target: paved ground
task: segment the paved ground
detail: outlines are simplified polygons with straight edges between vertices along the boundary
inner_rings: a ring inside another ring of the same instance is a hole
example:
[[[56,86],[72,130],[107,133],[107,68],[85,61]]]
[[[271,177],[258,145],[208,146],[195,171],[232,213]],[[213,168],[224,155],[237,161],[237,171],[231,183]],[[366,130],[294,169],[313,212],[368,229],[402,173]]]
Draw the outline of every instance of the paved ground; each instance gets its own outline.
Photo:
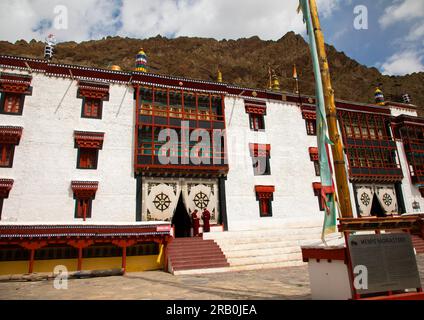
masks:
[[[283,300],[310,299],[309,280],[307,266],[289,268],[204,275],[182,276],[175,276],[159,271],[129,274],[123,277],[116,277],[85,279],[69,280],[67,290],[58,290],[53,288],[53,281],[31,282],[16,282],[0,283],[0,299],[58,299],[85,300],[120,299],[131,300],[135,299],[172,300],[226,300],[231,299],[240,300],[269,299]],[[422,282],[424,286],[424,255],[419,255],[418,261]]]

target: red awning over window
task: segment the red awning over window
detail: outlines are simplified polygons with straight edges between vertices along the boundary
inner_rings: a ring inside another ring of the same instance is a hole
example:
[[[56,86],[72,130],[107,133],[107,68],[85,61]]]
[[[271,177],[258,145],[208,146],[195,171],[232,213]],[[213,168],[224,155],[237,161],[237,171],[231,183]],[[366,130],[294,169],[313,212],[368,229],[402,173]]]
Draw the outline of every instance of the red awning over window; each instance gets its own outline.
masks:
[[[6,199],[9,197],[9,193],[13,186],[14,182],[14,180],[10,179],[0,179],[0,198],[5,199]]]
[[[20,141],[22,135],[23,129],[22,127],[2,126],[0,126],[0,143],[4,143],[18,145]]]
[[[267,111],[266,103],[255,101],[249,101],[245,100],[245,107],[246,113],[250,114],[265,115],[266,115],[266,109]]]
[[[25,75],[13,74],[5,73],[1,73],[0,76],[0,92],[16,93],[21,94],[30,94],[31,89],[30,88],[32,77]]]
[[[75,141],[78,148],[90,148],[99,149],[101,150],[103,146],[104,137],[104,133],[87,132],[79,131],[75,131],[74,134]]]
[[[251,144],[253,143],[249,144],[249,148],[250,150],[251,156],[258,157],[263,157],[270,156],[271,146],[270,144]]]
[[[99,182],[95,181],[72,181],[71,183],[71,187],[73,191],[75,198],[80,199],[94,199],[97,191],[98,189]]]
[[[316,120],[316,112],[314,108],[302,107],[301,109],[302,113],[302,116],[304,120]]]
[[[104,100],[108,100],[109,96],[109,92],[110,88],[109,84],[105,83],[92,82],[86,81],[79,81],[78,86],[78,93],[79,97],[89,98],[96,99]]]
[[[275,186],[255,186],[255,190],[259,198],[262,199],[266,198],[267,199],[271,198],[273,194],[275,191]]]
[[[319,155],[318,148],[314,147],[310,147],[309,149],[309,153],[310,155],[311,161],[317,161],[319,160],[318,155]]]

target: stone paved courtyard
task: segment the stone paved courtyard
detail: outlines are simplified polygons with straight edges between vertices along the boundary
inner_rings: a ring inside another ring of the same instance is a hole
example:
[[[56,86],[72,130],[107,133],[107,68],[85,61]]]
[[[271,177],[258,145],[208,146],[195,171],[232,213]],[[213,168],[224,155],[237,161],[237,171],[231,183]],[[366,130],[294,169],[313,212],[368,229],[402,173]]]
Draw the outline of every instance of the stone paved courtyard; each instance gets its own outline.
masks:
[[[219,274],[174,276],[160,271],[137,273],[130,273],[123,277],[115,277],[69,280],[68,290],[58,290],[53,288],[53,281],[29,282],[14,282],[0,283],[0,300],[13,299],[84,300],[104,300],[111,299],[140,300],[144,299],[163,300],[244,300],[265,299],[283,300],[310,299],[310,293],[308,271],[306,266],[253,271],[224,273]],[[424,255],[419,255],[418,262],[422,282],[424,285]]]

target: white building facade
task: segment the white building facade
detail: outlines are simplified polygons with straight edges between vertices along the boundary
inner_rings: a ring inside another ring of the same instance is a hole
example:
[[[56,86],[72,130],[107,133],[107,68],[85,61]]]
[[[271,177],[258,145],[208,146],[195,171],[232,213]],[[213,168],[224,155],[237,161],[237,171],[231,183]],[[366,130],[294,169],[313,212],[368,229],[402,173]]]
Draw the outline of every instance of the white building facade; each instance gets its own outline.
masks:
[[[0,89],[1,93],[0,140],[2,155],[0,170],[0,225],[3,235],[0,246],[23,246],[15,239],[22,233],[35,235],[29,228],[35,226],[38,232],[49,226],[74,228],[97,227],[107,226],[114,235],[129,234],[138,239],[146,236],[150,242],[165,243],[170,235],[170,225],[174,225],[174,235],[183,237],[192,235],[192,212],[210,212],[211,231],[270,229],[289,226],[319,225],[323,219],[317,151],[314,98],[278,92],[236,87],[223,84],[143,73],[114,71],[66,65],[51,64],[41,60],[2,56],[0,60]],[[381,106],[338,101],[339,123],[343,135],[350,189],[355,216],[384,215],[418,211],[423,207],[424,165],[421,161],[419,145],[424,142],[424,120],[418,117],[414,105],[391,103]],[[174,131],[179,143],[164,151],[159,135],[162,130]],[[39,245],[24,244],[30,253],[51,243],[32,237]],[[199,142],[208,140],[209,144],[199,153],[192,154]],[[158,157],[174,155],[177,163],[162,163]],[[81,252],[91,246],[89,236],[84,244],[73,246]],[[200,140],[194,133],[196,129],[210,136]],[[131,246],[134,242],[124,242],[121,247]],[[194,141],[185,141],[194,134]]]

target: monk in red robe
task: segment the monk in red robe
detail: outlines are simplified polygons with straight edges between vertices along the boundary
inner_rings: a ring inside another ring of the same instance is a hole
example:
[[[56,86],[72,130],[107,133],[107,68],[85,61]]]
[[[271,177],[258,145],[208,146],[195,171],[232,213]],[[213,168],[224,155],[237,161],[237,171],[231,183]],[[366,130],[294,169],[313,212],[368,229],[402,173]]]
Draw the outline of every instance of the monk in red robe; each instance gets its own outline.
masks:
[[[203,232],[210,232],[210,221],[211,215],[209,211],[205,208],[202,214],[203,226]]]
[[[192,218],[193,232],[193,237],[195,237],[199,235],[200,222],[200,218],[197,216],[198,210],[194,210],[192,214]]]

